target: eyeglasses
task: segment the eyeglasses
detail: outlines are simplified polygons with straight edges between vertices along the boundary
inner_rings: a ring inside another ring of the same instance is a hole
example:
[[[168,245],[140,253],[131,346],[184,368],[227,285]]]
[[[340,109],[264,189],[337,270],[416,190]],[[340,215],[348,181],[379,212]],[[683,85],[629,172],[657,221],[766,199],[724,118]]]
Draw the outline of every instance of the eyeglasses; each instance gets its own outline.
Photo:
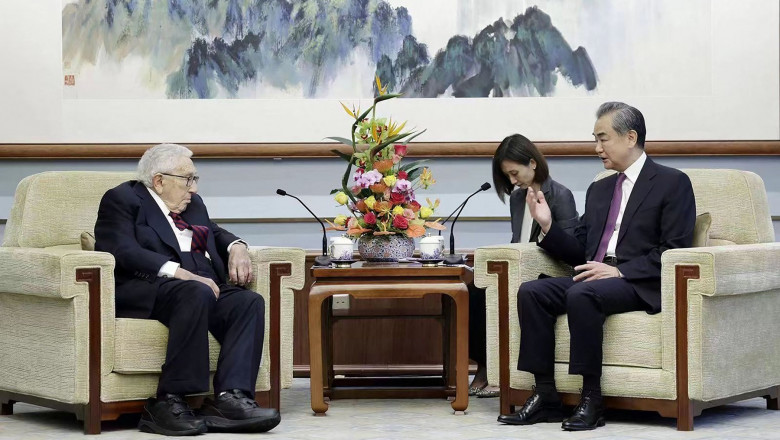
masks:
[[[186,187],[191,187],[193,183],[198,183],[200,177],[196,175],[194,176],[187,176],[177,175],[166,173],[160,173],[158,174],[174,177],[185,179],[186,179]]]

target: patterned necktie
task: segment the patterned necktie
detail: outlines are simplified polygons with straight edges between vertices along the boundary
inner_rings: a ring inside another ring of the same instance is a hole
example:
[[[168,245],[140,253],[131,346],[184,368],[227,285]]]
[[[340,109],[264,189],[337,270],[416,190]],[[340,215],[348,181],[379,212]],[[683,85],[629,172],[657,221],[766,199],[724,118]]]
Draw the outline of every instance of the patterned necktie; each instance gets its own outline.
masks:
[[[191,251],[196,252],[205,253],[208,233],[208,228],[204,226],[192,225],[188,224],[179,214],[170,211],[169,215],[173,220],[176,227],[180,230],[191,229],[193,233],[191,247]]]
[[[615,229],[617,219],[620,209],[622,197],[622,185],[626,177],[625,173],[619,173],[614,189],[611,203],[603,233],[596,253],[594,259],[597,262],[602,262],[606,254],[609,243]]]

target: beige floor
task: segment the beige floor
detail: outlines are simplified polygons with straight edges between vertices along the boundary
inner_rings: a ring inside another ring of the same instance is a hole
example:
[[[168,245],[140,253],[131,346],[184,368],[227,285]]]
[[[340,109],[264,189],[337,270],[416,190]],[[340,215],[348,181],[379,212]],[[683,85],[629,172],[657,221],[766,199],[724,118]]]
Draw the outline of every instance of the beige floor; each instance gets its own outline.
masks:
[[[581,433],[562,432],[559,424],[547,424],[524,427],[505,426],[497,423],[498,399],[471,399],[469,409],[465,415],[454,415],[447,401],[435,399],[407,400],[334,400],[325,417],[313,417],[309,404],[309,379],[295,379],[292,389],[282,391],[283,416],[281,425],[261,438],[288,439],[514,439],[522,438],[545,439],[585,439],[608,438],[633,439],[780,439],[780,411],[767,411],[764,399],[754,399],[731,405],[708,410],[695,419],[695,431],[687,433],[676,432],[674,420],[662,418],[652,413],[621,411],[608,412],[607,426],[594,431]],[[24,404],[16,404],[14,416],[0,416],[0,439],[84,439],[81,426],[72,415]],[[139,432],[136,428],[137,416],[126,416],[117,421],[104,423],[103,433],[99,438],[104,440],[162,438],[158,436]],[[204,439],[250,438],[248,435],[207,434]]]

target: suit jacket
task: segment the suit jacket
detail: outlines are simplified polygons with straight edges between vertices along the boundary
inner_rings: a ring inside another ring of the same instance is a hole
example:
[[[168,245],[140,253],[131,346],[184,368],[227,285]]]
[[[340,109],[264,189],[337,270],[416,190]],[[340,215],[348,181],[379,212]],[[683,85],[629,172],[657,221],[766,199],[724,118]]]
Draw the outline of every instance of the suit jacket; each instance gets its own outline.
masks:
[[[182,263],[182,254],[176,237],[167,219],[143,183],[136,181],[128,181],[106,192],[101,201],[95,226],[96,250],[110,253],[115,257],[116,305],[117,317],[149,318],[154,305],[157,285],[167,279],[156,276],[163,264],[169,261]],[[188,224],[208,226],[207,250],[219,283],[225,283],[227,276],[227,246],[239,238],[221,228],[210,220],[207,210],[200,196],[193,194],[190,205],[181,215]]]
[[[568,188],[548,177],[541,185],[541,189],[551,210],[552,218],[565,232],[573,234],[578,221],[575,201],[571,192]],[[510,208],[512,232],[512,243],[520,242],[520,238],[525,209],[527,189],[517,189],[510,194]],[[541,231],[541,226],[533,219],[528,242],[537,242]]]
[[[678,170],[657,164],[648,157],[636,181],[627,203],[618,236],[616,251],[617,266],[624,278],[633,285],[640,296],[649,306],[648,313],[658,313],[661,307],[660,289],[661,269],[661,254],[668,249],[691,247],[696,213],[693,190],[688,176]],[[576,227],[574,236],[567,235],[554,221],[548,233],[539,245],[553,255],[573,266],[579,265],[593,259],[601,239],[617,178],[616,174],[592,183],[587,191],[585,210]]]

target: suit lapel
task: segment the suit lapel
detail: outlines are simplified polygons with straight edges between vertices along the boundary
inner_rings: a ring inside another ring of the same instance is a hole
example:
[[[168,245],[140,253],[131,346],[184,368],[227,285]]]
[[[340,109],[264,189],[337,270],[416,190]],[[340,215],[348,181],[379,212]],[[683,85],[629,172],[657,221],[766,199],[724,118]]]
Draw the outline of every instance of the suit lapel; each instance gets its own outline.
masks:
[[[163,242],[175,250],[179,255],[180,249],[178,241],[171,227],[160,208],[152,197],[147,189],[141,182],[137,182],[134,186],[134,190],[139,197],[146,216],[147,223],[158,235]]]
[[[510,209],[514,210],[515,215],[511,216],[512,222],[513,238],[513,242],[518,242],[522,239],[521,235],[520,237],[525,210],[525,197],[527,190],[516,189],[510,196]]]
[[[655,163],[648,157],[642,169],[632,190],[621,221],[621,225],[618,237],[617,244],[618,246],[626,233],[633,217],[637,210],[651,190],[654,184],[653,179],[656,174]]]

